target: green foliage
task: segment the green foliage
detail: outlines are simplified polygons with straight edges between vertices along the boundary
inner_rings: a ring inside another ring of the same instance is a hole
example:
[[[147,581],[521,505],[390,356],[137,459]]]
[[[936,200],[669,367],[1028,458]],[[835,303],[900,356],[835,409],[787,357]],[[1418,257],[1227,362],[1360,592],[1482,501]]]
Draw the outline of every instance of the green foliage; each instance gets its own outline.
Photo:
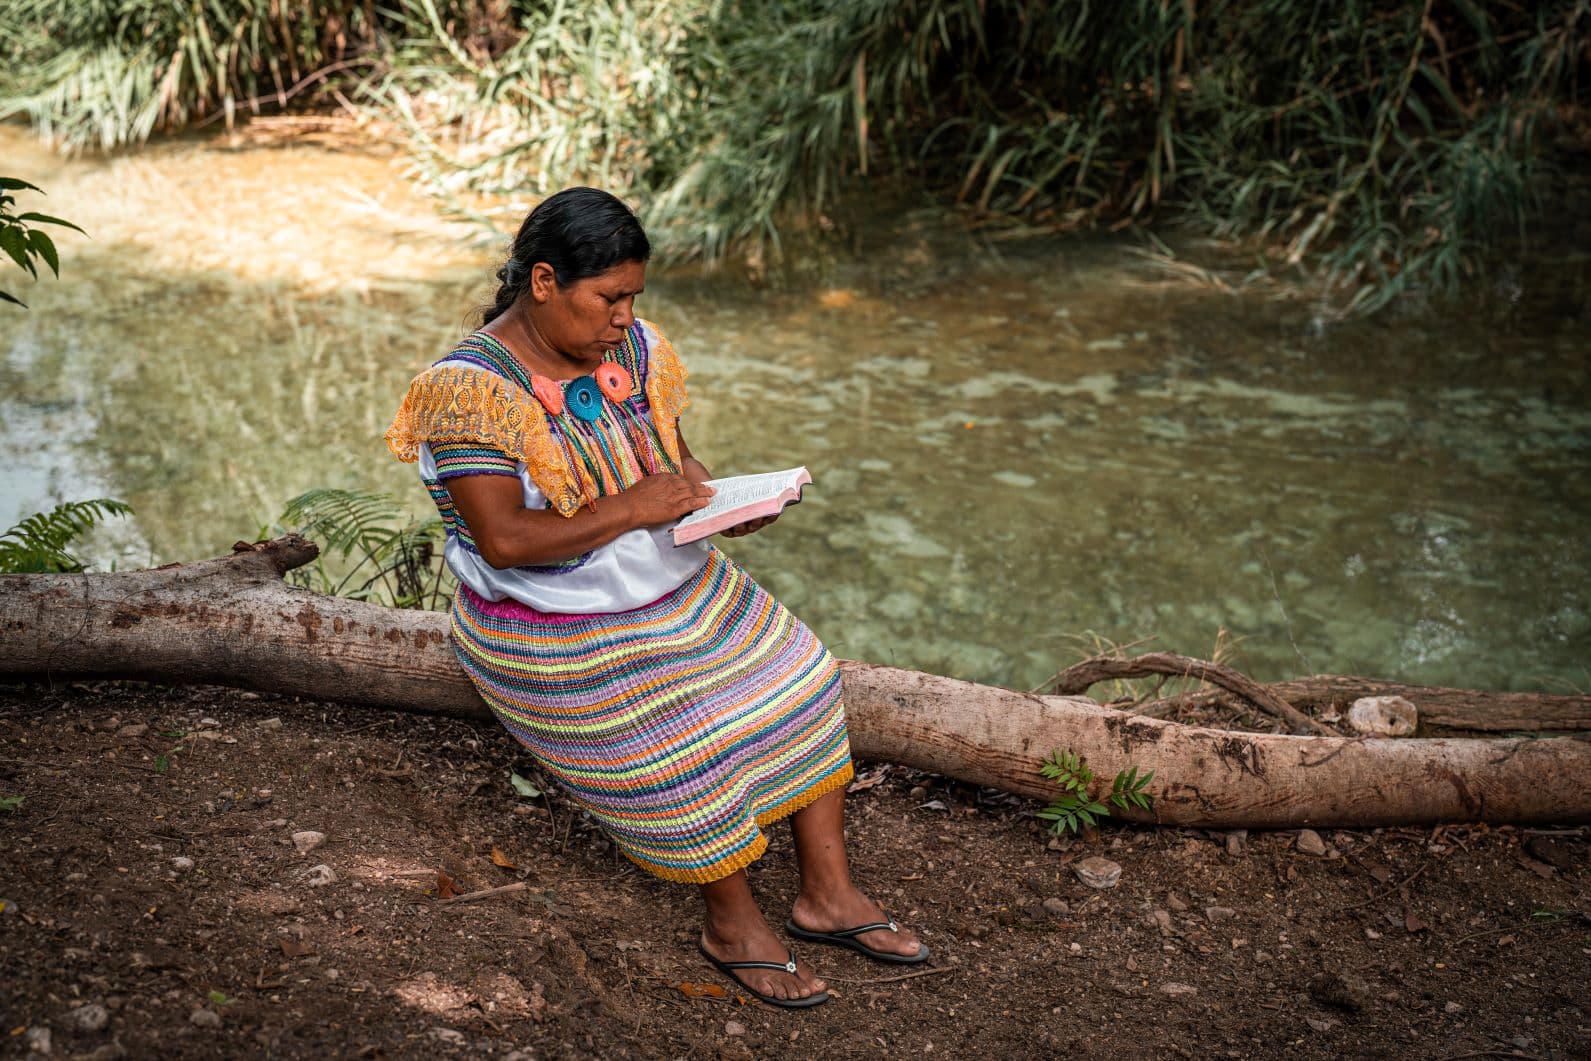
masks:
[[[180,3],[156,3],[149,0],[0,0],[0,118],[23,115],[46,137],[75,150],[90,146],[107,149],[145,140],[157,130],[172,130],[243,111],[258,112],[262,106],[281,106],[298,93],[321,85],[332,73],[358,68],[375,39],[370,19],[374,6],[361,0],[186,0]]]
[[[77,225],[51,215],[30,211],[19,214],[15,213],[16,191],[34,191],[44,194],[37,186],[18,178],[0,176],[0,252],[36,280],[38,276],[37,262],[45,263],[55,276],[59,277],[59,256],[52,238],[38,225],[55,225],[83,232]],[[0,289],[0,301],[27,308],[18,298]]]
[[[283,106],[296,90],[332,84],[408,134],[420,178],[462,212],[501,227],[522,215],[530,197],[577,181],[614,187],[637,199],[661,249],[674,258],[778,254],[784,233],[829,228],[837,199],[881,185],[933,191],[983,224],[1006,219],[1052,228],[1180,222],[1256,253],[1263,268],[1327,286],[1352,308],[1372,310],[1407,290],[1451,291],[1536,208],[1555,128],[1574,124],[1591,23],[1591,0],[1486,5],[1470,0],[1349,0],[1316,6],[1284,0],[1091,4],[988,0],[397,0],[378,8],[358,0],[251,0],[155,5],[143,0],[0,0],[1,108],[75,144],[120,144],[246,107]]]
[[[158,754],[154,762],[155,773],[162,775],[167,774],[174,755],[185,750],[185,745],[177,745],[165,753]]]
[[[131,514],[130,505],[111,499],[96,499],[87,501],[62,503],[49,512],[29,516],[0,536],[0,574],[31,573],[69,573],[83,570],[84,564],[67,550],[77,538],[107,517]]]
[[[1111,814],[1110,807],[1098,801],[1091,793],[1096,780],[1092,770],[1080,756],[1070,750],[1053,752],[1040,766],[1041,775],[1057,784],[1062,792],[1055,801],[1038,813],[1038,817],[1051,823],[1051,831],[1058,835],[1096,826],[1098,820]],[[1136,765],[1114,776],[1107,802],[1122,810],[1133,808],[1148,810],[1154,799],[1147,791],[1148,782],[1153,778],[1153,770],[1139,776]]]
[[[21,794],[16,796],[0,797],[0,811],[11,812],[15,812],[19,811],[26,797]]]
[[[288,573],[291,581],[327,594],[377,602],[392,607],[438,609],[447,608],[453,586],[441,555],[446,533],[439,517],[419,521],[402,514],[395,502],[385,494],[328,488],[312,490],[290,500],[278,523],[322,544],[325,550],[313,565]],[[336,573],[326,562],[329,555],[338,561]]]

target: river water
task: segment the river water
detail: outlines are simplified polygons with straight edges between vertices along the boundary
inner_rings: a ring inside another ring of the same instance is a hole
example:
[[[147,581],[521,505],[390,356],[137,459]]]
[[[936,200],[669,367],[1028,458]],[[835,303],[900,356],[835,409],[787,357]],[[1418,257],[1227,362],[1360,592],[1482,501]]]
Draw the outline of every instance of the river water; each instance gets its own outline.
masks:
[[[869,225],[847,258],[820,263],[808,279],[770,292],[730,275],[651,275],[639,310],[670,334],[692,374],[686,437],[717,475],[807,464],[816,479],[804,502],[769,532],[725,546],[812,625],[837,654],[1027,688],[1104,642],[1137,642],[1198,656],[1215,650],[1260,679],[1330,671],[1512,690],[1591,688],[1591,357],[1591,223],[1566,221],[1563,247],[1527,268],[1506,268],[1459,303],[1339,323],[1308,303],[1197,286],[1155,275],[1119,241],[988,241],[925,209]],[[0,128],[0,169],[44,185],[49,199],[21,204],[76,220],[92,237],[62,236],[63,278],[32,285],[4,274],[31,311],[4,310],[0,346],[0,527],[61,500],[111,495],[133,504],[136,517],[90,542],[99,565],[135,566],[216,555],[273,522],[290,496],[319,485],[390,491],[418,515],[429,505],[412,470],[389,457],[379,438],[409,376],[447,350],[485,296],[497,246],[442,218],[404,183],[399,159],[335,146],[243,141],[175,142],[114,159],[57,159],[12,128]]]

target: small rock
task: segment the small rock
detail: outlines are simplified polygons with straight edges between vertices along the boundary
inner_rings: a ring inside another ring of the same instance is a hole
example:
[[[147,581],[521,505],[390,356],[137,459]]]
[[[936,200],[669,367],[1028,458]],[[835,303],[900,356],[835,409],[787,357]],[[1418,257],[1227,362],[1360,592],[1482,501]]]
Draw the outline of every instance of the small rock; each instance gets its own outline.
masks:
[[[1304,829],[1299,831],[1295,844],[1296,849],[1302,853],[1317,857],[1323,857],[1326,853],[1326,846],[1323,840],[1317,832],[1311,829]]]
[[[1236,858],[1246,857],[1247,851],[1247,830],[1234,830],[1227,833],[1225,841],[1226,851],[1229,856]]]
[[[280,718],[273,717],[262,721],[259,724],[261,728],[268,729],[281,729],[283,724]]]
[[[1083,949],[1080,943],[1073,941],[1069,946],[1069,952],[1073,955],[1082,955]]]
[[[1204,912],[1206,919],[1212,923],[1228,920],[1232,918],[1236,915],[1235,909],[1226,907],[1216,906],[1206,907]]]
[[[197,725],[201,727],[219,728],[221,724],[218,720],[210,717],[205,717],[200,719]]]
[[[1170,913],[1163,909],[1154,909],[1151,915],[1151,920],[1158,928],[1163,937],[1173,936],[1174,930]]]
[[[117,1041],[103,1044],[92,1050],[80,1053],[74,1055],[74,1061],[118,1061],[126,1056],[126,1049]]]
[[[1382,938],[1382,933],[1372,928],[1366,927],[1364,930],[1364,934],[1368,940],[1378,940]]]
[[[747,1034],[747,1029],[745,1025],[737,1021],[727,1021],[724,1027],[725,1034],[729,1036],[743,1036]]]
[[[191,1013],[189,1019],[192,1024],[199,1027],[213,1029],[219,1028],[222,1022],[220,1015],[210,1009],[198,1008]]]
[[[1190,997],[1195,995],[1199,992],[1194,986],[1177,982],[1168,982],[1160,986],[1159,991],[1166,996],[1176,998]]]
[[[35,1026],[27,1029],[24,1040],[29,1050],[42,1055],[49,1055],[52,1051],[52,1038],[50,1028],[42,1026]]]
[[[1168,893],[1167,900],[1167,905],[1171,911],[1178,912],[1186,912],[1188,907],[1186,902],[1174,893]]]
[[[118,737],[127,738],[135,738],[143,736],[148,732],[148,725],[139,723],[127,725],[120,728],[117,733]]]
[[[926,787],[918,785],[911,788],[909,795],[912,800],[925,800],[928,794]]]
[[[104,1005],[97,1003],[88,1003],[69,1012],[68,1017],[81,1031],[96,1032],[104,1029],[109,1021],[109,1011]]]
[[[325,834],[317,831],[306,830],[293,833],[291,839],[299,854],[303,855],[320,846],[325,842],[326,838]]]
[[[179,872],[186,872],[191,871],[195,865],[194,859],[184,856],[176,856],[171,861],[172,868]]]
[[[1305,1020],[1311,1029],[1318,1033],[1325,1033],[1336,1027],[1339,1021],[1331,1019],[1320,1019],[1310,1017]]]
[[[1417,729],[1418,713],[1414,704],[1401,696],[1362,697],[1354,702],[1347,716],[1349,728],[1362,735],[1382,737],[1400,737],[1413,735]]]
[[[1119,882],[1122,872],[1121,864],[1098,856],[1092,856],[1078,862],[1074,868],[1075,874],[1082,883],[1089,887],[1097,889],[1113,889]]]
[[[20,912],[18,906],[14,901],[4,898],[0,898],[0,916],[14,916]]]
[[[440,1042],[453,1046],[461,1047],[465,1045],[467,1041],[466,1036],[460,1031],[450,1028],[439,1026],[431,1030],[432,1037]]]
[[[319,864],[306,871],[307,883],[309,887],[321,887],[337,883],[338,877],[334,870],[327,864]]]
[[[1044,900],[1042,904],[1044,911],[1053,916],[1059,917],[1064,916],[1070,913],[1070,908],[1068,903],[1056,897],[1051,897]]]
[[[1369,997],[1369,989],[1363,981],[1352,975],[1334,972],[1322,972],[1309,979],[1308,989],[1310,996],[1319,1002],[1356,1013],[1364,1008]]]
[[[1444,1007],[1444,1012],[1450,1014],[1454,1014],[1462,1011],[1464,1007],[1460,1003],[1453,1001],[1448,1001]]]

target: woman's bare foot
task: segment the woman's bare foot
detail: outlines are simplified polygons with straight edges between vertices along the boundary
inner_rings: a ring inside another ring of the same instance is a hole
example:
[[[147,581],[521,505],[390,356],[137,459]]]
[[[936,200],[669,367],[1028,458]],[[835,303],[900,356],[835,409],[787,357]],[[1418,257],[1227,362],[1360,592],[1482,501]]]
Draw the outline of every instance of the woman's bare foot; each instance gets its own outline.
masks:
[[[760,961],[785,965],[790,957],[790,948],[775,935],[759,913],[754,919],[742,918],[720,923],[710,916],[701,936],[701,946],[709,955],[725,963]],[[736,969],[730,973],[751,991],[784,1000],[804,999],[825,991],[826,985],[804,961],[797,960],[795,973],[765,968]]]
[[[829,933],[853,928],[866,924],[891,921],[880,907],[853,885],[846,885],[832,889],[828,894],[820,894],[803,889],[792,909],[791,920],[794,925],[808,931]],[[880,928],[852,937],[859,943],[871,949],[908,958],[921,954],[923,946],[911,930],[900,927],[895,930]]]
[[[775,935],[755,902],[745,872],[741,871],[700,887],[706,906],[705,924],[700,940],[701,949],[710,957],[726,964],[746,961],[769,962],[783,968],[790,960],[790,948]],[[758,968],[727,970],[729,974],[753,992],[784,1001],[807,999],[824,991],[825,985],[807,965],[798,962],[794,974],[779,968]]]

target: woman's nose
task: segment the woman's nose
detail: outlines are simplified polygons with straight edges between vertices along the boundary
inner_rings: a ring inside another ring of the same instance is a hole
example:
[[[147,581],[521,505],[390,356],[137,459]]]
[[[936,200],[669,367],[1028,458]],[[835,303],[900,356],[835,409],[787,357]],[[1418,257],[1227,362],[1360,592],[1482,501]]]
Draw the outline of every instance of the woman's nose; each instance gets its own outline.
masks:
[[[613,326],[620,330],[627,330],[634,325],[633,300],[627,299],[615,305],[615,312],[612,322]]]

